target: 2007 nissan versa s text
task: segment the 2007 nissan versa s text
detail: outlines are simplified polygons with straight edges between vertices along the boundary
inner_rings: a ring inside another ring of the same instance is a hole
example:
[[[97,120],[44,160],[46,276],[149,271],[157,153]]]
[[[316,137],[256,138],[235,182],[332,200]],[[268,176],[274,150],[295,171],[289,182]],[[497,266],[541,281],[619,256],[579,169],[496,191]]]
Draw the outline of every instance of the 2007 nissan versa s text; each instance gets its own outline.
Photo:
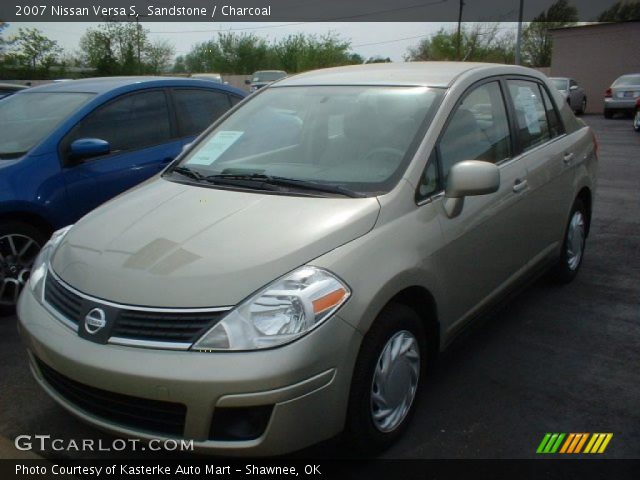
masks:
[[[72,227],[58,231],[40,254],[18,306],[19,323],[37,381],[56,401],[83,420],[121,435],[146,438],[169,437],[194,439],[194,446],[222,453],[261,455],[289,452],[344,432],[355,447],[377,451],[393,442],[408,424],[427,365],[467,323],[535,273],[548,268],[563,283],[574,279],[582,261],[594,197],[597,143],[588,127],[578,121],[543,74],[522,67],[464,63],[410,63],[344,67],[301,74],[272,84],[238,106],[210,128],[163,174],[98,208]]]

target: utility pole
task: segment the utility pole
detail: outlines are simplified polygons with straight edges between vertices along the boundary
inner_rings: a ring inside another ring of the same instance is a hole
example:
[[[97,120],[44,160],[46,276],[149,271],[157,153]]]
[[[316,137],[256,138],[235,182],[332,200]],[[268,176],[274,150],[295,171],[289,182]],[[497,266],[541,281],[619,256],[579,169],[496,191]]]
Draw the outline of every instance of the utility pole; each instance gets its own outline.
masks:
[[[139,16],[140,15],[136,14],[136,32],[137,54],[137,59],[138,75],[142,74],[141,67],[141,54],[140,37],[140,33]]]
[[[457,28],[457,48],[456,46],[457,54],[457,60],[461,61],[461,24],[462,20],[463,8],[465,4],[463,0],[460,0],[459,5],[458,25]]]
[[[519,12],[517,32],[516,46],[515,57],[515,65],[521,65],[521,50],[522,34],[523,12],[523,8],[524,0],[520,0]]]

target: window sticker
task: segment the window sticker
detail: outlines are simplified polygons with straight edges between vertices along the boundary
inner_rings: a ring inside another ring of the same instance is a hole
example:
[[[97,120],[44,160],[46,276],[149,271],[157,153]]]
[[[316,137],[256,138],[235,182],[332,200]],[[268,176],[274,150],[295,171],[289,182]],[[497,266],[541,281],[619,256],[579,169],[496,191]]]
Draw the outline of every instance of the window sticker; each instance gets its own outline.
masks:
[[[526,125],[530,134],[537,135],[541,134],[541,129],[539,115],[535,103],[535,95],[529,87],[518,87],[518,100],[524,110]]]
[[[195,154],[185,163],[191,165],[210,165],[214,162],[241,137],[245,133],[242,131],[221,131],[217,133],[195,152]]]

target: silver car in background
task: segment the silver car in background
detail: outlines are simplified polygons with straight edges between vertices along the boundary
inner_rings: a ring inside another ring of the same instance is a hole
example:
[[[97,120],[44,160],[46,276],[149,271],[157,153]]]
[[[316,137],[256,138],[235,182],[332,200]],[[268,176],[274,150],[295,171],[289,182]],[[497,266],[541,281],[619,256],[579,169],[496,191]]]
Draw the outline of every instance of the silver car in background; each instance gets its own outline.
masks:
[[[640,97],[640,73],[624,75],[615,80],[605,93],[604,104],[604,117],[608,119],[612,118],[615,113],[624,113],[628,115],[635,113],[636,100]]]
[[[570,107],[576,114],[580,115],[586,113],[587,101],[586,93],[583,87],[578,84],[574,79],[565,77],[552,77],[550,79],[555,87],[556,87]]]
[[[341,67],[299,74],[265,87],[209,128],[162,174],[97,209],[72,226],[55,233],[38,258],[18,304],[19,327],[36,381],[54,400],[82,420],[125,437],[193,439],[197,449],[226,454],[271,455],[293,451],[344,432],[348,449],[377,453],[400,437],[410,421],[428,367],[465,327],[532,278],[548,270],[559,283],[576,277],[584,256],[596,189],[597,145],[590,129],[577,119],[544,74],[524,67],[473,63],[417,62]]]

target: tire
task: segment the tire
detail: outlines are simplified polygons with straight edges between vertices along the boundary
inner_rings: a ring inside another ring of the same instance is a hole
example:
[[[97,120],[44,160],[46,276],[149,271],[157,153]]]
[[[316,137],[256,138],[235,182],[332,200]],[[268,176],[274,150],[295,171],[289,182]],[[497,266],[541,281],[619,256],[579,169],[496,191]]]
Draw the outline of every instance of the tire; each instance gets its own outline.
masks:
[[[613,110],[609,109],[605,109],[604,112],[604,118],[607,119],[612,119],[614,114]]]
[[[47,235],[32,225],[16,221],[0,222],[0,315],[4,316],[14,314],[18,295],[28,279],[32,263],[40,249],[47,242]]]
[[[357,454],[369,455],[379,453],[393,444],[404,432],[415,410],[416,403],[423,381],[427,356],[427,344],[423,326],[419,316],[413,309],[401,304],[391,304],[382,311],[365,337],[362,344],[353,374],[344,436],[349,449]],[[385,388],[383,372],[384,358],[389,362],[386,366],[392,365],[392,388]],[[391,415],[381,415],[380,405],[386,404],[381,399],[390,400],[393,408]],[[397,346],[402,343],[407,355],[397,355],[394,360],[391,345]],[[374,412],[380,413],[374,419]]]
[[[640,132],[640,109],[637,109],[635,113],[634,121],[633,123],[634,129],[636,132]]]
[[[558,283],[565,284],[570,283],[577,275],[583,260],[586,244],[586,239],[589,226],[589,218],[587,210],[582,200],[578,197],[575,201],[570,214],[565,231],[560,259],[551,271],[551,278]]]
[[[576,110],[576,114],[578,115],[582,115],[585,113],[587,105],[587,101],[586,97],[584,97],[579,108]]]

